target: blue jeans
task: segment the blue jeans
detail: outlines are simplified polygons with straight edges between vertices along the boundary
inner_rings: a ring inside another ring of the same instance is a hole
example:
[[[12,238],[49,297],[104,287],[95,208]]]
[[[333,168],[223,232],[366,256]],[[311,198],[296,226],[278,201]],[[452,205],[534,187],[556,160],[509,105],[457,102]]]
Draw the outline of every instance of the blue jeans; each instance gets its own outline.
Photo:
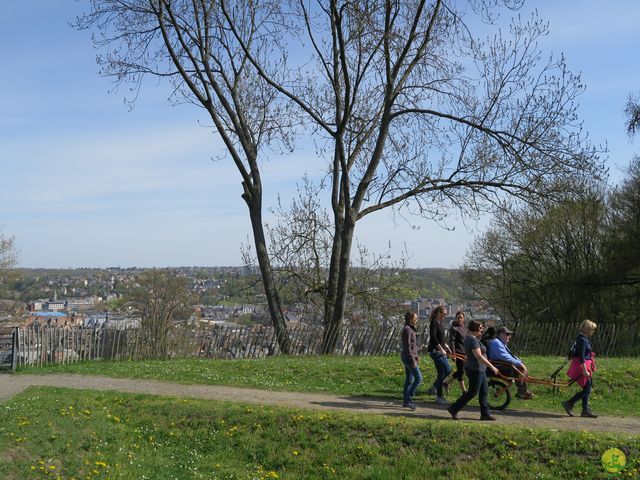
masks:
[[[405,368],[405,381],[403,391],[403,403],[406,405],[411,401],[414,394],[419,385],[422,383],[423,378],[417,363],[412,369],[411,364],[411,359],[407,357],[403,356],[401,358]]]
[[[442,397],[443,391],[443,384],[445,379],[451,372],[451,368],[448,361],[447,356],[439,352],[432,352],[428,354],[430,355],[434,363],[437,374],[436,382],[434,382],[434,386],[437,392],[437,396]]]
[[[583,388],[572,397],[569,401],[570,405],[574,405],[578,400],[582,400],[582,410],[589,410],[589,400],[590,394],[592,390],[592,380],[590,377],[587,382]]]
[[[486,372],[477,371],[465,369],[467,375],[469,380],[469,384],[467,392],[460,396],[453,405],[449,406],[449,411],[453,414],[455,414],[460,410],[472,399],[478,394],[481,414],[482,417],[490,415],[488,403],[488,386]]]

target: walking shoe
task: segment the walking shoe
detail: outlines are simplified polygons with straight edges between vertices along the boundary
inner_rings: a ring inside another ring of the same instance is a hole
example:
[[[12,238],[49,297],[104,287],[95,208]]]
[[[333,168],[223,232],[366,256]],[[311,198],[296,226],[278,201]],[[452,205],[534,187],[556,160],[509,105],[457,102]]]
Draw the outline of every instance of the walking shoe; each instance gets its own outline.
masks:
[[[481,421],[496,421],[497,419],[496,417],[489,415],[482,415],[480,418]]]
[[[441,405],[450,405],[450,404],[447,400],[442,397],[436,397],[435,402],[436,404]]]
[[[459,418],[456,413],[453,412],[451,407],[447,408],[448,413],[450,414],[453,420],[459,420]]]
[[[414,402],[403,403],[403,407],[408,408],[412,410],[416,410],[417,406]]]
[[[581,417],[593,418],[597,418],[598,416],[597,414],[593,413],[590,409],[586,409],[581,412]]]
[[[566,412],[570,417],[573,417],[574,415],[572,411],[573,407],[573,405],[568,401],[564,401],[563,400],[562,405]]]

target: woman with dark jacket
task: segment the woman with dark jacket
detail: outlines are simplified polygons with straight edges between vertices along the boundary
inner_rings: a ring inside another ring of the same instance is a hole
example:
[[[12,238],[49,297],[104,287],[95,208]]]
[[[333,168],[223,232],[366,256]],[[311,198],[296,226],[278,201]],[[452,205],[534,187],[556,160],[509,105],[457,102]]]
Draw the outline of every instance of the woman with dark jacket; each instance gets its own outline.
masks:
[[[579,333],[572,346],[571,351],[572,362],[567,373],[578,385],[582,386],[582,390],[578,392],[570,399],[562,402],[562,405],[568,415],[573,416],[572,410],[575,404],[581,399],[582,407],[581,417],[597,418],[597,416],[591,409],[589,405],[589,399],[592,388],[592,376],[595,369],[595,362],[593,349],[590,340],[597,327],[596,323],[587,319],[582,322],[580,326]]]
[[[463,311],[458,311],[452,324],[449,331],[449,344],[452,351],[459,356],[465,356],[464,344],[464,340],[467,334],[465,323],[465,315]],[[466,392],[466,389],[464,381],[464,359],[460,358],[455,358],[456,370],[451,377],[451,381],[457,380],[459,384],[462,393]],[[449,385],[446,382],[445,385]]]
[[[446,342],[445,332],[443,323],[447,313],[446,307],[439,305],[430,313],[429,336],[428,351],[433,361],[437,373],[437,377],[434,385],[436,392],[436,403],[440,405],[449,405],[443,396],[444,381],[451,371],[447,356],[447,354],[452,352]]]
[[[415,411],[416,405],[412,400],[414,394],[416,390],[421,383],[423,378],[418,365],[419,361],[417,338],[415,326],[418,320],[418,316],[415,312],[407,311],[405,315],[405,323],[401,335],[401,359],[405,368],[405,380],[403,392],[403,406]]]

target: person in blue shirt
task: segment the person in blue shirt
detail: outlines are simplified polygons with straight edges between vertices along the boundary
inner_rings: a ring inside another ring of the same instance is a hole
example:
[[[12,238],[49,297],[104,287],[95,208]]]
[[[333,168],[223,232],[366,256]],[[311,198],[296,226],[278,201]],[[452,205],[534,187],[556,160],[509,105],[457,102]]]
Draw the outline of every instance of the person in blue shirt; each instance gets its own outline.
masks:
[[[528,374],[528,370],[525,364],[509,350],[508,344],[513,332],[505,326],[499,326],[496,332],[498,334],[488,342],[488,358],[499,370],[504,375],[511,377],[526,377]],[[516,396],[521,399],[530,399],[534,397],[533,393],[529,391],[526,382],[521,380],[516,380],[517,392]]]

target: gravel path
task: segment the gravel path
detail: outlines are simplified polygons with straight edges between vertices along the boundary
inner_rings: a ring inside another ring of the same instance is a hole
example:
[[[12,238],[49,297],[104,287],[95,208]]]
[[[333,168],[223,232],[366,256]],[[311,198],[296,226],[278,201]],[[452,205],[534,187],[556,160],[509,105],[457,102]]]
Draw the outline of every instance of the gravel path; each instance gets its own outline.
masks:
[[[353,413],[382,414],[392,416],[403,416],[437,420],[444,420],[450,418],[444,407],[438,406],[431,402],[418,401],[418,408],[415,412],[401,407],[400,401],[367,397],[339,396],[326,394],[272,391],[213,385],[187,385],[149,380],[127,379],[69,374],[31,375],[0,374],[0,403],[31,386],[46,386],[95,390],[107,390],[136,393],[217,400],[321,410],[335,410]],[[569,417],[564,414],[521,410],[508,410],[494,414],[498,417],[497,424],[514,424],[522,427],[541,428],[553,430],[582,430],[604,432],[613,432],[640,435],[640,417],[623,417],[601,416],[596,419],[584,419],[580,417]],[[467,407],[458,416],[464,421],[479,421],[479,411],[477,407]]]

